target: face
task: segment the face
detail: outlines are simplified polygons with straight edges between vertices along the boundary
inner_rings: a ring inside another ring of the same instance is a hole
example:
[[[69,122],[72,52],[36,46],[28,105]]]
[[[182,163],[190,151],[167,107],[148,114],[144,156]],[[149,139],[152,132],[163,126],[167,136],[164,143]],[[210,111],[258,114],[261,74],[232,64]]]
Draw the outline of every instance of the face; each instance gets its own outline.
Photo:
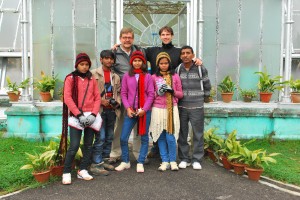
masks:
[[[191,49],[183,49],[181,52],[181,53],[180,57],[183,63],[186,64],[192,63],[192,59],[194,58],[194,54],[193,54]]]
[[[169,65],[168,59],[167,58],[164,58],[160,59],[160,60],[158,64],[161,72],[162,71],[165,72],[163,71],[168,71]]]
[[[89,69],[90,67],[88,62],[87,61],[84,61],[80,62],[77,66],[77,70],[82,73],[87,73],[85,72],[89,71]]]
[[[139,58],[135,58],[132,63],[132,64],[135,70],[136,69],[140,69],[142,67],[143,63],[143,61]]]
[[[100,58],[100,61],[104,67],[110,68],[113,64],[114,63],[114,59],[110,57],[103,57],[105,58]]]
[[[160,38],[163,44],[168,44],[172,41],[173,37],[173,35],[171,35],[171,33],[165,30],[163,30],[160,36]]]
[[[120,38],[121,45],[125,48],[131,48],[131,46],[132,46],[134,42],[134,38],[132,33],[123,33]]]

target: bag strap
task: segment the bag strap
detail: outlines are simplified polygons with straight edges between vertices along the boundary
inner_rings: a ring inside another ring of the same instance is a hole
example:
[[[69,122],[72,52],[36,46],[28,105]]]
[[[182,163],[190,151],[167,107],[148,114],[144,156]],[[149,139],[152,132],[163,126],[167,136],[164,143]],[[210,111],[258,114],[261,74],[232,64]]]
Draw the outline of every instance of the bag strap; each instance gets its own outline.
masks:
[[[82,107],[83,107],[86,96],[89,86],[90,81],[88,78],[88,84],[86,89],[85,92],[82,103],[81,108],[81,109],[79,109],[82,113]]]

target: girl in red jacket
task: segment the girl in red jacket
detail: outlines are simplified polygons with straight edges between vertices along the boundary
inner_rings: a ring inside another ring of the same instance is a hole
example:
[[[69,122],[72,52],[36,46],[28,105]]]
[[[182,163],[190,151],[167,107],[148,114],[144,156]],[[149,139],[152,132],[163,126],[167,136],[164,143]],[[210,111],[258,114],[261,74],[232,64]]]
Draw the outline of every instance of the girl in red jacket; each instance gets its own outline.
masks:
[[[83,157],[77,175],[78,178],[85,180],[90,180],[94,178],[88,173],[87,169],[91,156],[93,139],[95,134],[99,134],[99,130],[101,125],[101,118],[98,112],[99,112],[101,100],[96,80],[92,78],[92,74],[89,70],[91,66],[91,62],[89,57],[86,53],[81,53],[76,56],[75,71],[66,76],[64,84],[64,106],[63,119],[65,122],[67,117],[66,107],[69,111],[70,117],[69,116],[68,124],[70,128],[70,145],[65,157],[64,170],[62,178],[62,184],[71,184],[71,168],[75,155],[79,148],[82,132],[84,130],[84,138]]]

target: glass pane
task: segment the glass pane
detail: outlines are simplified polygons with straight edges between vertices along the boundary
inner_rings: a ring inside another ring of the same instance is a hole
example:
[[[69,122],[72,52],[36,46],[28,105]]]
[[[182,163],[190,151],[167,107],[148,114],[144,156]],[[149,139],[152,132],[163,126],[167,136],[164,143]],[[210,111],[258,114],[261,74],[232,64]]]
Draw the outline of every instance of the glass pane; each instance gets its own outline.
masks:
[[[9,76],[12,82],[17,82],[19,84],[22,80],[22,63],[21,58],[7,58],[7,61],[6,76]],[[5,88],[7,84],[5,79],[5,86]]]
[[[2,9],[3,8],[17,9],[18,6],[20,1],[22,0],[4,0],[3,3]]]
[[[76,0],[75,7],[75,26],[94,26],[94,0]]]
[[[0,36],[0,45],[1,49],[3,49],[7,51],[10,49],[13,49],[13,46],[16,35],[17,27],[18,22],[19,14],[11,13],[4,13],[3,15],[1,27]]]
[[[179,1],[151,1],[124,1],[124,21],[123,23],[124,27],[130,27],[134,29],[135,35],[135,42],[140,45],[144,47],[151,46],[158,46],[162,44],[159,38],[158,32],[160,28],[166,25],[172,27],[175,36],[171,42],[177,47],[180,39],[180,44],[185,44],[186,42],[186,3]]]

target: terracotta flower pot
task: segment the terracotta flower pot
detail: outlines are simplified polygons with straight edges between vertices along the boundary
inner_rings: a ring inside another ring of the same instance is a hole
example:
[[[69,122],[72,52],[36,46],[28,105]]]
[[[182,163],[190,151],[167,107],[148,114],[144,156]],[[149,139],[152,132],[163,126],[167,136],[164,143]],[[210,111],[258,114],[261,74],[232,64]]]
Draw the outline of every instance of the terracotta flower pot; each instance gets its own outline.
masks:
[[[41,100],[44,102],[48,102],[52,100],[52,97],[50,92],[40,92]]]
[[[34,177],[36,180],[37,181],[41,183],[47,182],[50,178],[50,170],[48,170],[43,172],[37,173],[32,173]]]
[[[257,181],[259,180],[261,175],[263,171],[263,169],[257,169],[246,167],[245,168],[246,172],[247,170],[248,178],[251,180]]]
[[[228,103],[232,101],[233,93],[223,93],[221,94],[223,102]]]
[[[294,103],[300,103],[300,93],[294,92],[292,92],[291,95],[291,101]]]
[[[209,157],[213,162],[217,162],[218,160],[214,154],[214,153],[211,149],[207,149],[207,152]]]
[[[224,168],[228,170],[232,169],[232,165],[231,165],[226,156],[222,156],[220,157]]]
[[[58,177],[62,176],[63,172],[64,166],[53,166],[51,169],[51,175],[54,176],[58,176]]]
[[[244,169],[246,165],[245,164],[235,163],[232,162],[231,165],[233,166],[234,172],[234,173],[239,175],[243,175],[245,171],[245,169]]]
[[[15,92],[7,92],[8,96],[10,100],[10,101],[15,102],[17,102],[19,100],[20,94],[20,90],[17,95]]]
[[[252,102],[252,97],[250,96],[243,96],[244,103],[245,102]]]
[[[272,95],[272,93],[268,92],[261,92],[259,93],[260,95],[260,101],[265,103],[269,103],[271,99]]]

